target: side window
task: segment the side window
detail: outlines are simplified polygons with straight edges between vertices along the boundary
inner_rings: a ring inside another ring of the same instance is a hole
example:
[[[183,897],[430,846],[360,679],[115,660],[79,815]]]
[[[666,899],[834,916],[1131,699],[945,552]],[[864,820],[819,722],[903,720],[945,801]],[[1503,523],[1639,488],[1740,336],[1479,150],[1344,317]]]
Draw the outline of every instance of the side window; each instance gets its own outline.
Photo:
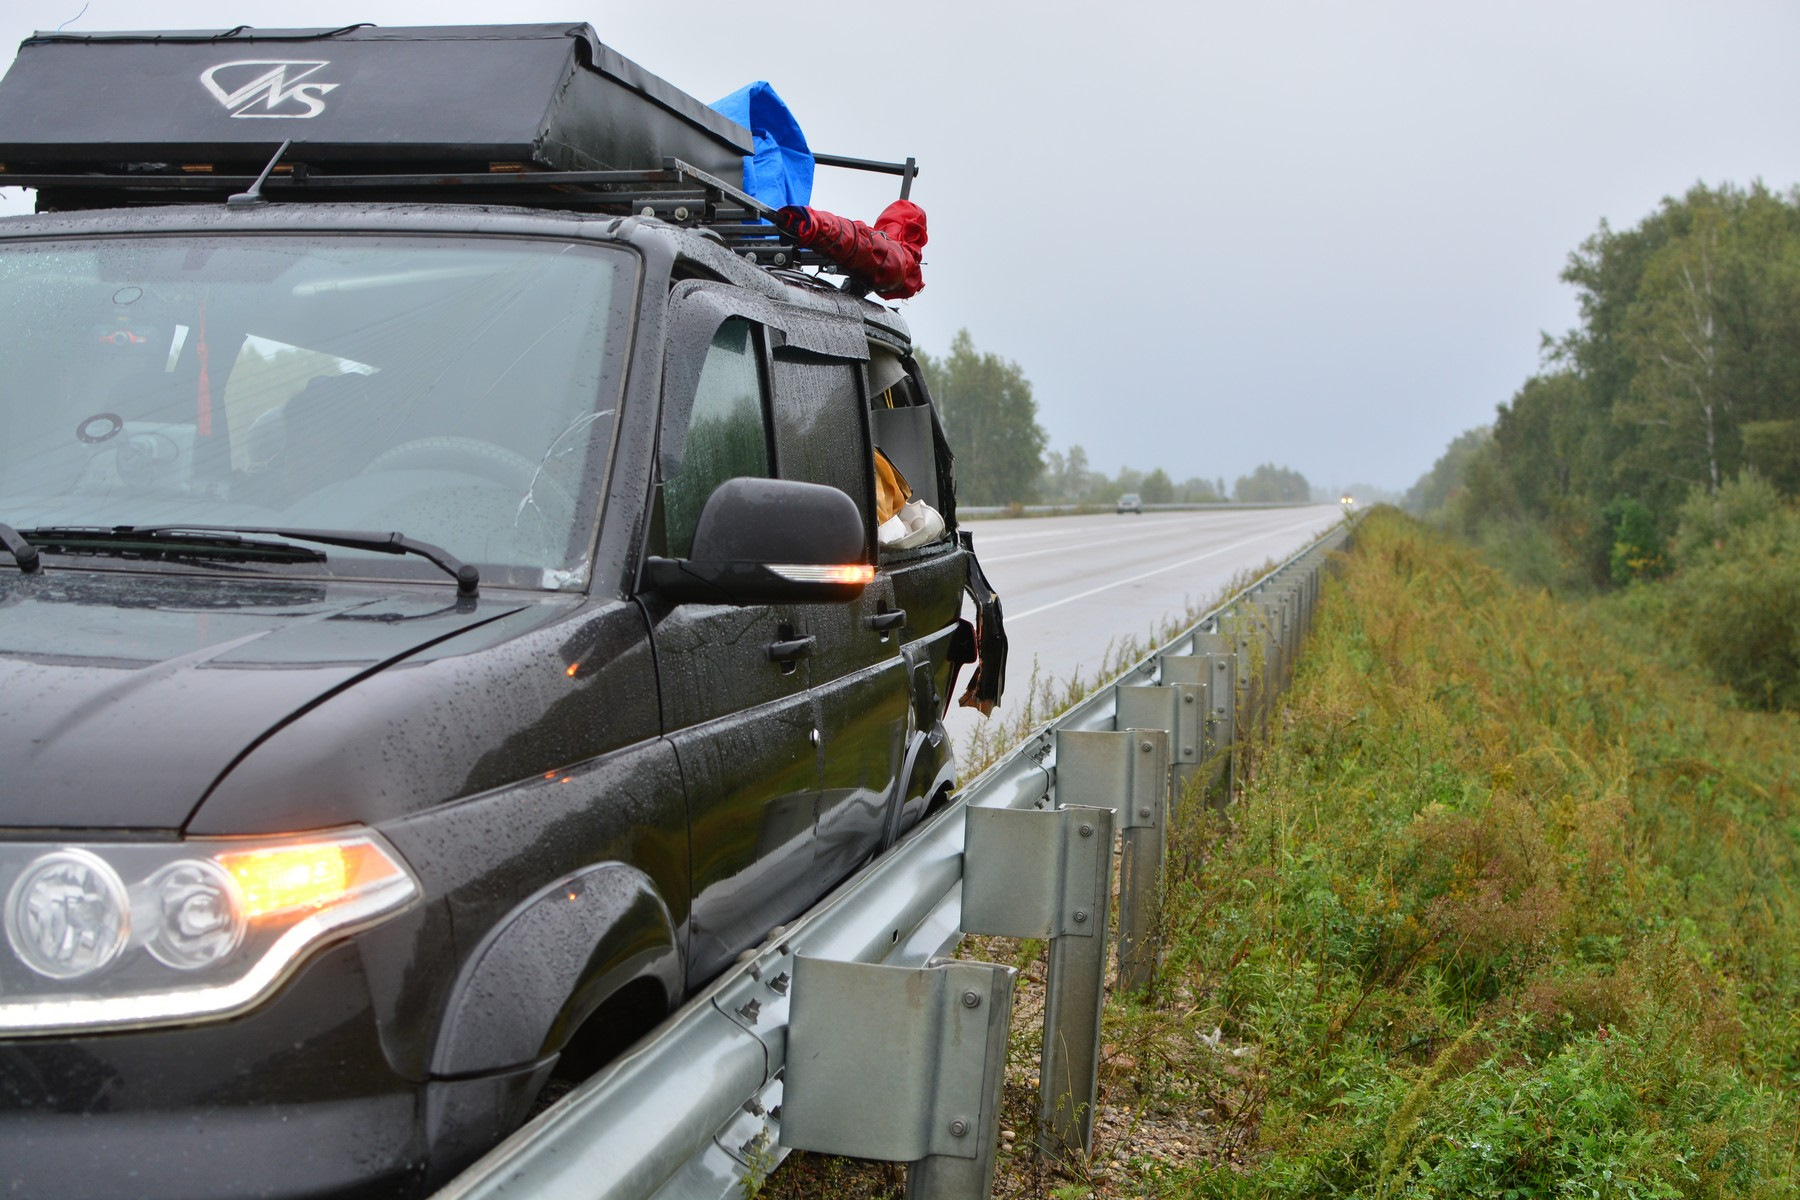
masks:
[[[833,485],[851,496],[863,514],[866,529],[872,528],[872,454],[867,432],[857,364],[839,360],[795,356],[792,352],[778,353],[775,364],[774,415],[777,472],[782,479]]]
[[[672,557],[685,557],[690,553],[700,512],[707,498],[720,483],[734,477],[769,477],[771,473],[761,364],[751,322],[735,318],[725,322],[714,337],[702,367],[679,471],[664,483],[663,494],[667,550]]]

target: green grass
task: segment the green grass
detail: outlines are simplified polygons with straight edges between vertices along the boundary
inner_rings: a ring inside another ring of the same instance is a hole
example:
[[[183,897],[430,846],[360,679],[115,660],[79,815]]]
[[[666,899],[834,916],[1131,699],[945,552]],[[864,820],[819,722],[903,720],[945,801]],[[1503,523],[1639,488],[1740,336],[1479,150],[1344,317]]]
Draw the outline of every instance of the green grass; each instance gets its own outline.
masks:
[[[1800,929],[1793,890],[1800,840],[1794,783],[1800,772],[1800,730],[1791,718],[1739,711],[1722,691],[1628,648],[1605,627],[1611,608],[1566,606],[1514,588],[1481,562],[1393,514],[1375,514],[1334,586],[1234,828],[1196,876],[1175,881],[1177,935],[1164,978],[1199,997],[1194,1016],[1257,1051],[1260,1101],[1254,1151],[1245,1165],[1195,1163],[1155,1194],[1188,1196],[1547,1197],[1773,1196],[1794,1194]]]

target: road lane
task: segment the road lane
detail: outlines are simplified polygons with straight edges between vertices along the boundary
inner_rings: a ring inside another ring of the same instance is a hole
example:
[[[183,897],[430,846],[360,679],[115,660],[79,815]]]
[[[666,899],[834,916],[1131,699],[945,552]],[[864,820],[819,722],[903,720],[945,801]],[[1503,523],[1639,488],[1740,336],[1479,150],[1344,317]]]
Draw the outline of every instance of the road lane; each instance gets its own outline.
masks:
[[[1083,674],[1091,678],[1103,665],[1112,647],[1132,637],[1144,642],[1162,623],[1196,605],[1209,604],[1239,573],[1298,551],[1343,517],[1337,504],[1301,508],[1072,516],[1016,520],[980,520],[965,523],[987,575],[1002,598],[1011,645],[1007,694],[993,721],[1021,712],[1035,661],[1039,678],[1062,682]],[[971,710],[953,707],[948,724],[956,745],[961,748],[982,719]]]

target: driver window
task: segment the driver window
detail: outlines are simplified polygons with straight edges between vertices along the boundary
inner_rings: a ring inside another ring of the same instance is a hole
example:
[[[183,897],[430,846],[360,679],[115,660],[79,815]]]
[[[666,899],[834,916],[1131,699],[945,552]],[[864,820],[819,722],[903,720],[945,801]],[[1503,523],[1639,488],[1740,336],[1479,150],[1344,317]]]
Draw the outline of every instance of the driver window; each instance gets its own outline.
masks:
[[[873,510],[872,457],[860,384],[860,372],[855,363],[788,350],[775,353],[774,423],[777,459],[780,478],[834,486],[851,497],[863,514],[868,529],[874,526],[868,519]]]
[[[700,374],[680,469],[663,484],[664,516],[668,554],[685,558],[690,552],[701,508],[714,489],[728,478],[770,476],[770,457],[761,362],[751,323],[738,317],[725,321],[713,339]]]

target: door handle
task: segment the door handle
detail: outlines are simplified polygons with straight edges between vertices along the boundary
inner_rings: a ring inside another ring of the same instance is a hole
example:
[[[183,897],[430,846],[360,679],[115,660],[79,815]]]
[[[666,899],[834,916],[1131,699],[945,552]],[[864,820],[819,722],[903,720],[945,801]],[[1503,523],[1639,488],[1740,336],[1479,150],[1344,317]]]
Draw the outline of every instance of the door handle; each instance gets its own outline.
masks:
[[[883,632],[904,626],[907,615],[904,609],[874,614],[864,617],[865,626],[870,630]]]
[[[771,643],[767,649],[769,660],[778,663],[791,663],[812,653],[816,645],[816,637],[811,634],[795,638],[782,640]]]

